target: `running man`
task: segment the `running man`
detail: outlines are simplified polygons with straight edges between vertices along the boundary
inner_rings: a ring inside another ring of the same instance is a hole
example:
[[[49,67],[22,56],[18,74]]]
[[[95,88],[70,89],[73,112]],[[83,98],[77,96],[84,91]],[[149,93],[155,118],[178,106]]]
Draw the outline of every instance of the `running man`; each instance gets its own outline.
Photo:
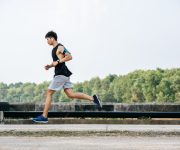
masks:
[[[52,63],[45,66],[45,70],[47,70],[51,68],[55,68],[55,74],[53,79],[50,84],[48,88],[47,93],[43,114],[33,119],[34,122],[41,123],[48,123],[48,111],[51,105],[52,99],[53,94],[57,91],[64,89],[64,91],[69,98],[74,99],[74,98],[79,99],[87,100],[96,104],[98,109],[101,110],[102,106],[101,105],[100,100],[97,95],[90,96],[86,94],[78,92],[74,92],[72,87],[73,87],[71,82],[70,81],[70,77],[72,74],[70,70],[67,67],[65,63],[66,62],[72,60],[72,56],[70,52],[61,44],[57,41],[58,38],[56,33],[52,31],[49,31],[45,36],[46,40],[47,38],[47,43],[51,46],[53,46],[52,53],[52,57],[53,61]]]

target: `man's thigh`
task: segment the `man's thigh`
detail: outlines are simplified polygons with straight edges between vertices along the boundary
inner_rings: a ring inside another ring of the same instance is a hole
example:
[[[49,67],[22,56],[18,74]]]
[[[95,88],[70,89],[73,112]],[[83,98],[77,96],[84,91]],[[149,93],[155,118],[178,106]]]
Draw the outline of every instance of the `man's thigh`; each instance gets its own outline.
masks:
[[[58,76],[54,77],[50,84],[48,88],[50,90],[58,91],[61,90],[67,81],[67,78],[64,76]]]

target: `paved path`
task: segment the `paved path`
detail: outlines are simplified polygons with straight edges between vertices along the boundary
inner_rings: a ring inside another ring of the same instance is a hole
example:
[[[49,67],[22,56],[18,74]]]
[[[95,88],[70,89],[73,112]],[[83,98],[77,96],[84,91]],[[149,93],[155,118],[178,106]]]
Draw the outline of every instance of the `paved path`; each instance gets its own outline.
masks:
[[[63,134],[61,133],[71,133],[71,135],[79,133],[85,133],[86,137],[88,134],[91,135],[91,133],[113,133],[117,135],[133,135],[131,134],[138,135],[148,135],[152,136],[167,135],[173,135],[180,136],[180,125],[124,125],[116,125],[110,124],[104,125],[106,124],[60,124],[56,125],[40,124],[36,124],[32,125],[0,125],[0,136],[13,135],[29,136],[32,135],[48,136],[50,135],[55,136],[59,136]]]
[[[72,136],[68,137],[31,137],[5,137],[1,136],[0,139],[0,150],[180,150],[180,137],[143,137],[139,136],[135,137],[123,136],[94,136],[86,137],[82,136],[76,137]]]
[[[67,124],[45,125],[36,124],[32,125],[0,125],[0,150],[56,150],[119,150],[180,150],[180,125],[115,125],[107,124],[109,125],[97,124]],[[111,133],[112,132],[114,134],[107,134],[108,132]]]
[[[0,125],[0,132],[3,131],[12,131],[10,130],[19,131],[138,131],[136,132],[147,131],[164,132],[168,132],[173,131],[180,132],[180,125],[125,125],[127,124],[120,125],[106,124],[108,125],[102,124],[56,124],[52,125],[44,124],[36,124],[32,125]]]

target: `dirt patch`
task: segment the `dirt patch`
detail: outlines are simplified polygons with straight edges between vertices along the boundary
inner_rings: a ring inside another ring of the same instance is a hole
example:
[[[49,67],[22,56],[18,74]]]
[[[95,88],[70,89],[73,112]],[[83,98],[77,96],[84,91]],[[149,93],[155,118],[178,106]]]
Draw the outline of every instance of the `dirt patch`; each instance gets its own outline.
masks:
[[[37,131],[39,132],[35,131],[34,132],[30,131],[19,131],[12,130],[8,131],[0,132],[0,136],[33,136],[37,137],[50,136],[59,136],[63,137],[70,136],[147,136],[151,137],[162,136],[176,136],[180,137],[180,132],[147,132],[143,132],[125,131],[91,131]]]

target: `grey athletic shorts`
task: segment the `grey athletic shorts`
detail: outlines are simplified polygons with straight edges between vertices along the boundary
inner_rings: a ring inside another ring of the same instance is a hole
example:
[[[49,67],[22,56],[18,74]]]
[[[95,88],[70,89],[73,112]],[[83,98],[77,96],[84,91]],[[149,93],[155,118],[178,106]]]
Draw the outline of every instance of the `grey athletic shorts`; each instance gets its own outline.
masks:
[[[57,75],[59,76],[55,76],[51,82],[48,88],[48,89],[52,90],[57,91],[61,90],[63,88],[64,89],[69,88],[73,88],[73,85],[70,81],[70,77],[67,77],[63,75]]]

